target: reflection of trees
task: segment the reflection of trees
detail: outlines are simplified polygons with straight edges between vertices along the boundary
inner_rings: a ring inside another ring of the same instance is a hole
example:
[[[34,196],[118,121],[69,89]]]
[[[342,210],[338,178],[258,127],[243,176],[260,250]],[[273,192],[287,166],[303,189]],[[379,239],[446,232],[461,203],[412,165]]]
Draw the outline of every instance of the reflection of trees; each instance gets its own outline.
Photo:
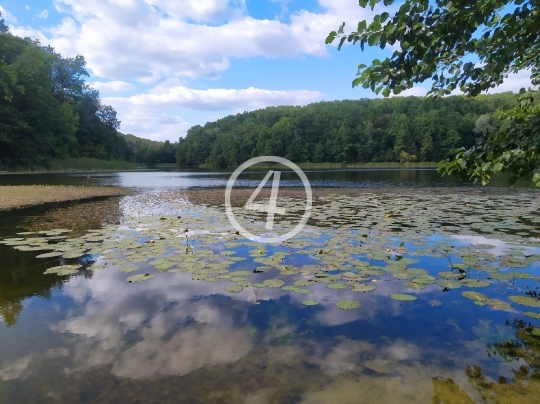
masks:
[[[42,275],[46,268],[54,265],[36,265],[35,254],[28,252],[23,253],[12,249],[12,247],[2,247],[2,251],[3,269],[0,273],[0,315],[8,326],[12,326],[17,323],[17,319],[24,307],[23,302],[26,298],[34,296],[40,296],[49,299],[52,288],[62,285],[64,281],[68,277],[58,277],[54,275]]]
[[[7,325],[10,326],[15,325],[18,316],[24,307],[20,301],[11,302],[4,299],[0,299],[0,316],[2,316]]]
[[[467,366],[466,371],[470,385],[484,403],[495,404],[513,404],[540,403],[540,337],[533,334],[534,327],[520,320],[514,320],[513,325],[516,329],[515,335],[518,339],[488,345],[488,357],[497,356],[507,362],[523,362],[527,364],[511,370],[513,374],[511,385],[504,376],[499,377],[497,382],[488,380],[483,374],[479,365]],[[442,380],[433,378],[434,393],[431,401],[435,404],[464,404],[475,403],[475,401],[451,379]]]
[[[5,213],[0,216],[3,231],[0,238],[13,237],[15,231],[29,231],[50,230],[60,228],[74,229],[70,237],[85,233],[88,229],[97,228],[112,223],[117,224],[121,215],[119,204],[120,198],[100,198],[92,201],[78,201],[54,204],[54,208],[46,207],[36,207],[24,210],[21,215],[11,212]],[[24,300],[33,296],[39,296],[49,299],[53,288],[60,286],[71,277],[42,274],[46,269],[59,264],[58,259],[44,260],[35,259],[37,252],[28,252],[18,251],[12,247],[0,245],[0,257],[2,257],[0,272],[0,315],[8,326],[12,326],[17,323],[17,319],[24,307]],[[91,277],[92,273],[83,273],[87,277]]]

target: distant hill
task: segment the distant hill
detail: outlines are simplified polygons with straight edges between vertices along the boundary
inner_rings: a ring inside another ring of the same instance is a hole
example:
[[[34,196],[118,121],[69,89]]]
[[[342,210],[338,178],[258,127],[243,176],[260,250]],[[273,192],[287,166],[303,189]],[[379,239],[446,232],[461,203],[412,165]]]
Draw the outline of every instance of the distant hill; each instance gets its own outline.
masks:
[[[195,126],[189,129],[185,138],[180,139],[176,156],[177,163],[181,166],[209,165],[215,167],[234,167],[253,157],[262,156],[282,156],[296,163],[327,163],[436,162],[453,154],[456,148],[473,146],[477,138],[497,129],[505,122],[495,118],[494,112],[500,109],[505,110],[516,106],[516,96],[513,92],[468,98],[463,96],[450,96],[435,100],[422,97],[396,97],[388,99],[366,99],[318,102],[304,106],[278,106],[228,116],[213,122]]]
[[[136,136],[132,134],[126,134],[119,132],[117,133],[122,136],[128,143],[137,144],[141,144],[146,146],[151,145],[152,147],[159,148],[163,145],[164,142],[156,141],[139,137]]]

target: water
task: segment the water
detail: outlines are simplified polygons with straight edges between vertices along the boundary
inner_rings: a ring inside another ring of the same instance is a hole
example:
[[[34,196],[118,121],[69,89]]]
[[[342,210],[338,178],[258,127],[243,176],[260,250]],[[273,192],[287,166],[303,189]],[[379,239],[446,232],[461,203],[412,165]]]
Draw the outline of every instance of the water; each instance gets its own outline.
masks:
[[[225,187],[232,171],[139,171],[137,172],[86,173],[56,174],[12,174],[0,175],[0,185],[83,185],[87,183],[87,175],[91,175],[91,183],[98,185],[111,185],[142,188],[148,190],[178,188],[184,189]],[[454,186],[463,185],[458,179],[446,176],[442,177],[433,169],[347,169],[345,170],[305,170],[306,175],[310,181],[312,187],[377,187],[400,186],[415,187],[436,186]],[[256,187],[269,170],[248,170],[239,175],[236,186]],[[302,187],[301,182],[293,172],[282,172],[281,187]],[[490,186],[507,186],[507,180],[502,176],[494,176]],[[519,183],[524,187],[528,183]]]
[[[461,291],[477,291],[509,303],[508,296],[538,291],[539,281],[534,279],[492,280],[488,288],[464,288],[446,291],[434,283],[415,291],[386,271],[362,281],[377,287],[369,293],[353,293],[350,288],[332,290],[323,282],[308,284],[309,295],[273,288],[245,287],[239,294],[224,291],[230,280],[209,281],[193,280],[193,270],[199,263],[218,264],[229,257],[246,258],[230,264],[226,270],[232,274],[266,265],[256,259],[287,252],[280,264],[246,277],[251,283],[280,278],[287,286],[314,273],[279,275],[283,269],[318,265],[330,275],[351,271],[361,275],[363,266],[351,267],[347,260],[364,261],[377,266],[399,265],[400,259],[418,260],[407,267],[426,269],[431,276],[450,269],[448,258],[455,264],[466,262],[469,253],[478,259],[478,268],[466,276],[481,280],[491,277],[485,266],[494,265],[503,273],[518,271],[540,277],[539,253],[538,194],[529,189],[519,193],[423,195],[408,197],[382,195],[351,205],[346,198],[319,200],[313,223],[290,244],[281,246],[233,245],[229,239],[235,238],[219,209],[191,207],[177,200],[165,220],[161,220],[162,204],[171,204],[170,194],[181,199],[185,189],[223,187],[230,173],[145,172],[92,175],[99,183],[139,187],[145,191],[141,196],[51,205],[0,215],[0,238],[15,237],[16,232],[73,227],[70,238],[106,226],[112,249],[87,256],[82,272],[69,276],[43,275],[43,271],[62,262],[59,258],[40,259],[35,256],[46,251],[18,251],[12,246],[0,244],[0,403],[278,403],[413,403],[538,402],[540,395],[540,339],[531,334],[530,324],[540,327],[540,321],[523,315],[524,311],[540,312],[536,309],[512,304],[512,310],[496,310],[463,297]],[[404,173],[394,171],[307,173],[311,181],[327,186],[407,185],[421,188],[441,180],[430,170],[411,170]],[[19,176],[0,177],[4,183],[79,183],[87,178],[79,176]],[[526,267],[511,267],[500,254],[510,253],[530,261]],[[359,309],[339,310],[335,303],[348,298],[362,303]],[[264,171],[242,177],[243,185],[258,185]],[[152,280],[128,284],[127,276],[150,272]],[[394,292],[416,295],[417,301],[401,301],[388,298]],[[481,244],[492,244],[496,258],[482,259]],[[161,271],[151,262],[166,259],[176,264]],[[132,261],[140,268],[131,274],[118,270]],[[452,251],[448,257],[433,250],[442,244]],[[262,225],[246,216],[245,224],[257,229]],[[197,230],[210,229],[217,234],[207,238]],[[318,299],[319,305],[304,306],[305,299]],[[191,251],[212,250],[210,255],[193,255]],[[277,221],[276,232],[289,223]]]

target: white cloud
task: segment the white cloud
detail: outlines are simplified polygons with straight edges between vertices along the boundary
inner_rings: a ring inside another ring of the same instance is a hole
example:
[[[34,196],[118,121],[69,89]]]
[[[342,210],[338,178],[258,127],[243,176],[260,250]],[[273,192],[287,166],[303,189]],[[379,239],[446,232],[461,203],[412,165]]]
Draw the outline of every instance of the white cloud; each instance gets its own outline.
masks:
[[[2,14],[2,18],[4,18],[6,22],[11,23],[17,23],[17,18],[7,10],[0,5],[0,11]]]
[[[29,11],[30,9],[31,8],[27,5],[25,5],[25,10]]]
[[[89,82],[88,84],[92,87],[102,92],[120,92],[133,90],[137,87],[129,83],[122,81],[110,81],[106,82]]]
[[[47,9],[43,9],[40,13],[36,14],[36,17],[40,19],[44,19],[48,18],[49,13]]]
[[[408,89],[401,92],[398,96],[404,97],[409,96],[425,96],[429,90],[423,87],[414,87],[409,89]],[[390,97],[395,97],[395,95],[391,94]]]
[[[109,104],[128,104],[134,107],[141,107],[160,110],[164,108],[179,107],[201,110],[253,110],[269,106],[288,105],[303,105],[323,99],[324,95],[318,91],[298,90],[268,90],[251,87],[246,89],[211,89],[201,90],[193,89],[183,86],[176,86],[157,92],[153,91],[148,93],[139,94],[128,98],[110,97],[106,99]]]
[[[350,0],[319,0],[324,12],[315,13],[304,10],[291,14],[289,25],[283,22],[252,18],[247,13],[244,0],[190,0],[181,2],[170,0],[136,0],[117,2],[102,0],[89,2],[85,0],[55,0],[55,9],[68,15],[59,25],[42,31],[48,39],[39,38],[45,43],[49,43],[65,56],[85,55],[89,68],[97,76],[117,80],[135,79],[144,82],[153,82],[168,77],[194,77],[217,78],[220,72],[229,68],[231,58],[268,57],[297,57],[303,55],[328,56],[324,40],[330,30],[335,29],[343,20],[355,22],[374,13],[363,9]]]
[[[511,74],[506,78],[502,84],[489,90],[488,89],[488,93],[498,93],[510,91],[515,92],[519,92],[520,88],[525,88],[532,87],[530,78],[531,74],[529,70],[524,70],[514,74]]]
[[[126,133],[132,133],[155,140],[166,140],[177,141],[179,137],[184,136],[188,129],[195,123],[187,122],[175,115],[173,109],[184,108],[206,111],[226,111],[218,116],[273,106],[284,105],[303,105],[323,99],[324,95],[318,91],[298,90],[286,90],[280,91],[260,89],[251,87],[246,89],[217,89],[197,90],[182,86],[172,86],[160,85],[148,92],[128,97],[104,97],[102,102],[112,105],[118,113],[118,117],[122,121],[121,130]]]

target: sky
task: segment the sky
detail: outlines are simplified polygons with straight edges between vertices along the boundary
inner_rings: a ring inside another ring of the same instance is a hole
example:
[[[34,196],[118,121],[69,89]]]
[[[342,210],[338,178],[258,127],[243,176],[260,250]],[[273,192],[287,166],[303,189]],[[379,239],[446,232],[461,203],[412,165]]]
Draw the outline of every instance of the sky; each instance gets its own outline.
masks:
[[[370,20],[376,12],[358,7],[358,0],[43,0],[1,0],[0,9],[12,34],[39,39],[43,45],[52,45],[63,57],[85,56],[90,77],[86,80],[99,91],[103,103],[110,105],[117,111],[122,132],[154,140],[173,142],[184,136],[190,127],[230,115],[276,105],[303,105],[320,101],[376,97],[371,91],[350,86],[359,64],[388,56],[395,50],[390,47],[384,49],[367,47],[363,53],[359,47],[348,44],[338,52],[335,45],[325,45],[324,41],[329,32],[337,29],[342,22],[346,22],[345,32],[352,31],[360,20]],[[492,92],[516,91],[531,84],[528,75],[523,73],[511,77]],[[426,93],[427,83],[406,91],[401,95],[422,95]]]

